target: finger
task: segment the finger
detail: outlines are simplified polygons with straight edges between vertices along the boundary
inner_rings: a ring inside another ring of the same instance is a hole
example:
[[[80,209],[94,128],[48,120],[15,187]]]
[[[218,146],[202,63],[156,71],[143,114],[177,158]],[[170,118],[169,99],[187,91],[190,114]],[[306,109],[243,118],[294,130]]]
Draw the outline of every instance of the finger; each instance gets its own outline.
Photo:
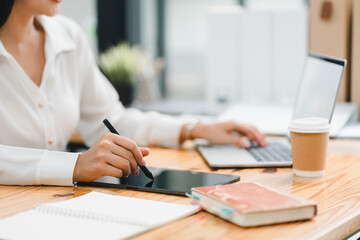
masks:
[[[267,144],[265,135],[260,132],[257,128],[249,125],[244,125],[236,124],[235,129],[236,127],[236,130],[244,133],[246,137],[247,137],[251,140],[258,142],[260,145],[261,146],[266,146]]]
[[[142,153],[143,157],[149,155],[150,153],[150,149],[148,148],[139,147],[140,152]]]
[[[259,131],[255,128],[255,141],[256,141],[261,145],[259,146],[265,147],[267,145],[266,136]]]
[[[250,148],[251,145],[249,141],[245,138],[238,136],[231,136],[231,144],[237,146],[241,148]]]
[[[114,134],[109,133],[104,135],[105,136],[100,143],[102,148],[106,149],[106,151],[109,151],[109,154],[112,155],[126,159],[129,161],[131,167],[131,171],[135,174],[138,169],[138,164],[134,157],[134,155],[128,150],[122,146],[120,146],[115,142],[116,140],[119,136]]]
[[[133,155],[137,163],[138,164],[143,166],[144,164],[145,166],[145,162],[143,162],[143,157],[138,147],[135,142],[131,140],[121,136],[115,135],[113,133],[114,137],[114,142],[118,145],[125,148],[130,151]]]
[[[254,142],[260,146],[264,146],[266,141],[265,136],[257,135],[256,133],[254,134],[253,132],[249,132],[246,136],[250,141]],[[260,139],[262,140],[259,140]]]
[[[108,164],[104,164],[104,176],[110,176],[114,177],[119,178],[123,176],[123,172],[122,169],[114,167],[114,166]]]
[[[138,164],[132,153],[128,150],[114,143],[112,147],[111,145],[110,151],[116,156],[120,157],[121,159],[125,159],[129,162],[131,170],[131,171],[134,175],[138,169]]]
[[[130,175],[131,171],[131,169],[130,162],[126,159],[115,155],[111,155],[113,156],[107,158],[107,164],[111,166],[122,170],[122,175],[126,177]]]

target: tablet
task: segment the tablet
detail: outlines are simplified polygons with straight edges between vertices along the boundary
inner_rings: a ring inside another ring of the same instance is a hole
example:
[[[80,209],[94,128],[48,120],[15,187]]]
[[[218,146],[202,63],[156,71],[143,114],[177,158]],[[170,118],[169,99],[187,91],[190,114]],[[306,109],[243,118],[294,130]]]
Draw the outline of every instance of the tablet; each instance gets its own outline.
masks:
[[[107,187],[151,192],[169,194],[185,196],[186,193],[191,193],[191,188],[193,187],[217,185],[232,183],[240,180],[240,176],[204,172],[180,170],[149,167],[148,168],[154,176],[154,181],[145,176],[141,170],[138,176],[131,175],[126,178],[117,178],[108,176],[100,178],[92,182],[78,182],[78,185],[86,186]]]

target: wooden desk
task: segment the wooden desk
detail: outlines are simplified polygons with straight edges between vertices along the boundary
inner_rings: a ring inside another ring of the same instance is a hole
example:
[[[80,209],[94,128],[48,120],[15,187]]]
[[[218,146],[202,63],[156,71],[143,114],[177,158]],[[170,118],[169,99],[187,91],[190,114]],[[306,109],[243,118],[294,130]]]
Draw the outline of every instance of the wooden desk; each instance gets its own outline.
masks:
[[[254,181],[308,198],[315,200],[318,204],[318,216],[312,220],[308,221],[253,228],[241,228],[205,212],[200,212],[194,215],[135,237],[134,239],[191,239],[340,239],[360,227],[360,145],[360,141],[331,140],[325,178],[303,178],[294,176],[291,169],[282,168],[271,171],[263,169],[228,170],[219,170],[215,172],[241,175],[241,181]],[[93,190],[118,195],[181,203],[190,203],[190,198],[126,190],[83,187],[56,187],[34,186],[0,186],[0,218],[6,217],[22,211],[30,209],[37,203],[53,202],[63,200],[82,195]],[[151,154],[147,159],[147,165],[153,166],[204,171],[211,171],[196,152],[183,150],[152,148]],[[343,155],[345,154],[357,154],[359,155]]]

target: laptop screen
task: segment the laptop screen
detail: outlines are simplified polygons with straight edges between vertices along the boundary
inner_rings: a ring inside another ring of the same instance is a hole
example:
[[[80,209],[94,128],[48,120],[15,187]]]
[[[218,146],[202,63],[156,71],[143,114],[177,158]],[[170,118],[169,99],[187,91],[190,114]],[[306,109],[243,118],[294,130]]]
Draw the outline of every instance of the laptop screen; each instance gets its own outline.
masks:
[[[305,67],[302,80],[299,87],[293,115],[293,119],[297,118],[312,117],[320,117],[328,119],[330,123],[332,115],[337,97],[338,91],[343,74],[346,63],[346,60],[336,59],[309,53]]]

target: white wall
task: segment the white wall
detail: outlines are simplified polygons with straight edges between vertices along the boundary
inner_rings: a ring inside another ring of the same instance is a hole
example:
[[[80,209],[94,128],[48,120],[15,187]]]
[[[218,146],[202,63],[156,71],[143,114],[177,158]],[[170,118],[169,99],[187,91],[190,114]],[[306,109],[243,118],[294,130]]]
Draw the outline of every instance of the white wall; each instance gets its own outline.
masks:
[[[231,7],[226,9],[222,8],[212,8],[209,12],[209,46],[206,74],[207,101],[209,106],[213,108],[220,108],[238,101],[257,103],[267,103],[280,104],[292,106],[295,100],[296,90],[302,75],[304,64],[308,51],[308,32],[307,9],[301,6],[297,9],[279,10],[265,10],[243,9],[239,7]]]
[[[88,38],[93,51],[96,56],[98,52],[97,47],[97,34],[96,29],[97,24],[96,5],[96,0],[63,0],[60,6],[60,14],[68,17],[76,21],[84,30]]]
[[[212,5],[234,5],[239,2],[235,0],[167,0],[166,3],[165,43],[167,66],[166,84],[168,88],[168,96],[176,98],[180,98],[184,97],[191,98],[201,98],[205,96],[204,81],[204,76],[205,58],[207,47],[207,8]]]
[[[141,45],[143,49],[144,49],[151,54],[152,57],[156,56],[157,52],[157,28],[156,13],[157,15],[156,8],[156,1],[152,0],[142,0],[141,3],[141,21],[140,25]]]

